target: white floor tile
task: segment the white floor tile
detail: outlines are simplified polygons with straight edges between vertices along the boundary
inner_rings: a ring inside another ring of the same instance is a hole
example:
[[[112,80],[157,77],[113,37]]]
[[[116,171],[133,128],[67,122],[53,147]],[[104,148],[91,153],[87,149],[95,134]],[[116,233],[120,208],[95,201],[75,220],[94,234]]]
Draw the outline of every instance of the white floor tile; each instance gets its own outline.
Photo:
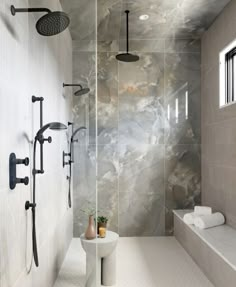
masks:
[[[150,237],[146,238],[120,238],[117,250],[117,283],[116,287],[214,287],[177,241],[174,237]],[[80,245],[80,239],[75,238],[72,242],[54,287],[85,287],[85,264],[86,260],[85,253]]]

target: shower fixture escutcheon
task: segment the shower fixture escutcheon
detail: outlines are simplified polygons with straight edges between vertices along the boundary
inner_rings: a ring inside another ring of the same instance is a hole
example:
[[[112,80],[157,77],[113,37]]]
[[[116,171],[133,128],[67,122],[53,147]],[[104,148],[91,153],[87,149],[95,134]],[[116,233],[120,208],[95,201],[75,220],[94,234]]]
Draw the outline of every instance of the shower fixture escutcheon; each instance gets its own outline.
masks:
[[[16,166],[20,164],[27,166],[29,165],[29,158],[27,157],[23,159],[17,159],[15,153],[11,153],[9,157],[9,186],[11,190],[15,189],[16,185],[22,183],[25,185],[28,185],[29,183],[29,177],[27,176],[23,178],[17,178]]]
[[[66,153],[64,150],[63,153],[63,168],[67,165],[71,164],[70,163],[70,159],[69,161],[66,161],[66,157],[71,157],[71,153]]]
[[[68,27],[70,23],[70,19],[68,15],[65,12],[61,11],[51,11],[50,9],[46,8],[17,8],[16,9],[14,5],[11,5],[10,9],[11,13],[14,17],[17,13],[35,13],[33,12],[42,13],[46,13],[48,14],[42,16],[37,22],[36,25],[36,29],[39,34],[43,36],[53,36],[58,34],[62,32]]]

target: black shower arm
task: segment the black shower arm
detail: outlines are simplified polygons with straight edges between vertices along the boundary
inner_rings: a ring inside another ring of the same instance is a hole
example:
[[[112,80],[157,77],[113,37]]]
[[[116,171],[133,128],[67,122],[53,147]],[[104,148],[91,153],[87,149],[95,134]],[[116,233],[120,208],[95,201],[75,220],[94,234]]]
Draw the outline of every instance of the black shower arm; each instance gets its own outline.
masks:
[[[129,10],[127,10],[125,11],[126,15],[126,49],[128,55],[129,52]]]
[[[12,4],[11,9],[12,15],[14,15],[19,12],[27,13],[36,12],[43,12],[50,13],[51,11],[50,9],[46,8],[15,8]]]
[[[63,87],[72,87],[70,86],[79,87],[82,89],[82,85],[78,84],[64,84],[63,82]]]

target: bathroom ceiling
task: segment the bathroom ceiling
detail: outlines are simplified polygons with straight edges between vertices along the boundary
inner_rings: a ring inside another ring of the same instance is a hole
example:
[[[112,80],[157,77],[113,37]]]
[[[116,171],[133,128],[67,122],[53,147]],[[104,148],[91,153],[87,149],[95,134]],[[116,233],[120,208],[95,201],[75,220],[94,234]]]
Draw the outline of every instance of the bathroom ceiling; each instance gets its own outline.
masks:
[[[124,10],[130,9],[130,39],[155,39],[163,37],[189,38],[198,37],[209,27],[222,10],[231,0],[139,0],[97,0],[97,11],[98,33],[97,37],[99,41],[108,41],[117,40],[125,38],[125,17]],[[96,13],[95,0],[60,0],[64,11],[70,15],[71,21],[70,28],[73,40],[91,40],[95,39],[96,21],[95,15]],[[140,21],[139,16],[144,14],[149,14],[149,19],[145,21]]]

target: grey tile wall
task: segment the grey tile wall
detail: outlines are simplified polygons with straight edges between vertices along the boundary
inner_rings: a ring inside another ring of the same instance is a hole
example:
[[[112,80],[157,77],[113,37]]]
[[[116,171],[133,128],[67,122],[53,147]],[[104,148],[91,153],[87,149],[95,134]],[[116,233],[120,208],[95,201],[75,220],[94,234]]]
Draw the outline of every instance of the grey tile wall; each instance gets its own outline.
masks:
[[[235,117],[236,113],[236,104],[219,109],[219,54],[222,49],[235,39],[236,35],[235,29],[229,28],[235,26],[236,1],[231,1],[207,32],[203,35],[202,42],[202,196],[203,204],[212,206],[214,210],[222,212],[226,217],[227,223],[236,229],[236,212],[235,208],[236,200],[235,182],[236,164],[235,149],[236,151],[236,135],[235,137],[236,125]]]

